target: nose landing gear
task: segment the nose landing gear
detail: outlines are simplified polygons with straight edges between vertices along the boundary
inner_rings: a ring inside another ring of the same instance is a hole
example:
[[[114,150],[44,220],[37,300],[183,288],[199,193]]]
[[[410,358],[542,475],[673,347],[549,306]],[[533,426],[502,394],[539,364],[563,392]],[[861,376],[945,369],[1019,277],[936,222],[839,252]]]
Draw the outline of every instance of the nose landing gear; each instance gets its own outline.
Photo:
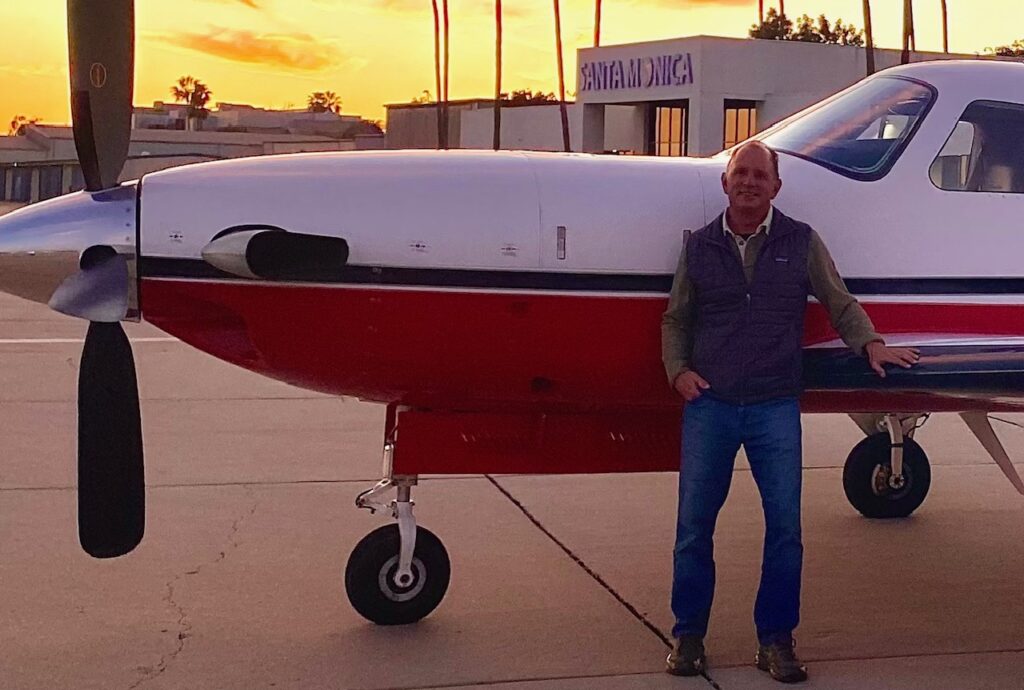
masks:
[[[843,473],[844,490],[851,505],[866,517],[880,519],[907,517],[923,503],[930,486],[930,465],[924,450],[911,437],[918,426],[918,416],[901,420],[893,414],[873,421],[854,419],[869,435],[853,448],[846,461]]]
[[[345,568],[345,590],[351,605],[364,618],[381,625],[397,625],[417,622],[432,612],[444,598],[450,581],[450,558],[440,539],[427,529],[417,526],[413,513],[412,489],[417,483],[417,476],[394,475],[392,462],[395,433],[395,408],[389,405],[384,450],[384,478],[371,488],[358,495],[355,501],[357,507],[389,513],[398,523],[383,526],[367,534],[353,549]],[[385,501],[382,496],[396,489],[395,500]]]
[[[348,561],[345,573],[345,589],[351,605],[362,617],[380,625],[397,625],[417,622],[432,612],[440,603],[446,593],[450,578],[450,561],[446,550],[440,540],[431,532],[423,528],[418,529],[408,574],[401,573],[400,554],[403,545],[398,525],[393,524],[380,527],[367,535],[357,544]]]

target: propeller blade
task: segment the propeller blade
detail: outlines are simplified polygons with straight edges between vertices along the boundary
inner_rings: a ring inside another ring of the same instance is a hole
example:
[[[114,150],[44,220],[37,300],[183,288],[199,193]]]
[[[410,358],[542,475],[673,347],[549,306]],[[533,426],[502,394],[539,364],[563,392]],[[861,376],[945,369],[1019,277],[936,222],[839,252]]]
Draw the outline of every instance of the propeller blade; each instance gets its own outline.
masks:
[[[115,323],[125,318],[128,308],[129,284],[128,263],[126,257],[112,253],[91,264],[86,263],[81,269],[64,280],[54,292],[49,301],[49,306],[58,312],[96,322]]]
[[[83,351],[79,379],[79,397],[78,514],[80,543],[85,551],[95,558],[109,558],[124,555],[136,547],[143,537],[145,518],[145,494],[143,452],[137,383],[131,347],[120,323],[94,323],[90,324]]]
[[[75,142],[88,191],[95,191],[115,187],[127,156],[130,139],[133,97],[134,61],[134,0],[68,0],[67,8],[72,119]]]

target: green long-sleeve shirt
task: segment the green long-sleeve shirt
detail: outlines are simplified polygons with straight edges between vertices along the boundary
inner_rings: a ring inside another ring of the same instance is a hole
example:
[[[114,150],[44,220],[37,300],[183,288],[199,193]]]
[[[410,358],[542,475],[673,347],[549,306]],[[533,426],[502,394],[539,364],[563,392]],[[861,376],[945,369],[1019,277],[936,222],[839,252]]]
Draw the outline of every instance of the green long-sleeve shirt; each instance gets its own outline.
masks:
[[[808,273],[812,295],[825,307],[834,328],[843,340],[854,352],[861,353],[869,342],[882,340],[862,306],[847,289],[824,243],[818,234],[811,230],[808,257]],[[688,369],[692,350],[696,311],[693,301],[693,286],[686,273],[686,246],[681,252],[670,295],[668,306],[662,318],[662,358],[670,384],[674,383],[679,374]],[[742,262],[747,281],[751,282],[756,261],[767,234],[764,226],[744,241],[743,251],[734,241],[732,245]],[[731,234],[726,225],[726,233]]]

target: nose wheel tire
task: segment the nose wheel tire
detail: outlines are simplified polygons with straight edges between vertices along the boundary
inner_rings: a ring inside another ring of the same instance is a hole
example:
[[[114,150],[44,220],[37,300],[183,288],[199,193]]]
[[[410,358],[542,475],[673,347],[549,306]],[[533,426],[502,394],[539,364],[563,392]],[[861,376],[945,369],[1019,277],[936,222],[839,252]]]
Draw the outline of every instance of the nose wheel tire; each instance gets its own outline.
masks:
[[[843,486],[850,504],[866,517],[880,519],[907,517],[923,503],[930,486],[930,466],[925,452],[913,439],[905,438],[903,448],[903,483],[892,481],[890,436],[886,433],[878,433],[867,437],[854,446],[845,463],[843,474]]]
[[[444,598],[450,579],[450,562],[448,554],[441,541],[431,531],[417,526],[411,581],[399,583],[395,578],[399,561],[400,537],[398,525],[393,524],[378,528],[364,537],[356,546],[349,558],[345,573],[345,589],[351,605],[364,618],[381,625],[399,625],[417,622],[432,612]]]

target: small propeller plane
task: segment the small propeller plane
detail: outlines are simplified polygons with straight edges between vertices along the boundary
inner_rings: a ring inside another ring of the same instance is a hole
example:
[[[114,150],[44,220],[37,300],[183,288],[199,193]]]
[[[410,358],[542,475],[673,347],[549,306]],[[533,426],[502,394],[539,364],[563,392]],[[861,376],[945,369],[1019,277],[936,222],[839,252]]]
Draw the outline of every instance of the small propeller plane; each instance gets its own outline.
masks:
[[[729,152],[707,159],[667,159],[543,153],[450,151],[301,154],[232,160],[179,167],[118,184],[129,143],[133,86],[133,0],[68,0],[72,123],[87,190],[18,210],[0,219],[0,289],[89,321],[79,379],[79,530],[82,547],[98,559],[128,554],[143,538],[145,493],[140,412],[132,350],[119,322],[142,319],[222,360],[299,387],[386,404],[383,479],[357,497],[357,506],[390,514],[396,521],[369,534],[353,550],[345,574],[346,593],[359,614],[379,624],[411,623],[427,615],[443,600],[449,581],[449,557],[440,539],[415,522],[410,495],[419,475],[457,473],[595,473],[675,470],[679,466],[681,404],[665,380],[660,359],[660,319],[684,236],[713,219],[726,206],[719,182]],[[920,365],[879,378],[838,340],[819,304],[809,303],[805,321],[805,412],[849,413],[866,434],[846,460],[842,481],[852,506],[873,519],[907,516],[924,501],[930,482],[929,460],[912,435],[932,412],[958,412],[1021,494],[1024,486],[990,424],[988,412],[1024,409],[1024,64],[980,61],[918,63],[880,72],[756,135],[779,151],[784,188],[776,204],[822,233],[848,283],[889,343],[919,347]]]

